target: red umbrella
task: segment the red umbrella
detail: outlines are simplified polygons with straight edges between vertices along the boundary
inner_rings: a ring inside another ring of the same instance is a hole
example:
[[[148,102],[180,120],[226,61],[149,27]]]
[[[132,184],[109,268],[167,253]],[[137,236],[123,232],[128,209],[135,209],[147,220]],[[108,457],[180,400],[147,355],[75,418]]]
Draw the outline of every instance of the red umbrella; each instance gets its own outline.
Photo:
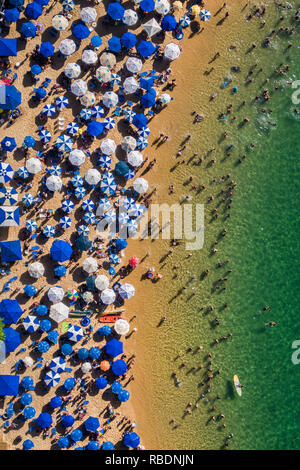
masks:
[[[134,256],[133,258],[132,256],[129,260],[129,265],[133,268],[137,267],[139,263],[139,259],[138,258]]]

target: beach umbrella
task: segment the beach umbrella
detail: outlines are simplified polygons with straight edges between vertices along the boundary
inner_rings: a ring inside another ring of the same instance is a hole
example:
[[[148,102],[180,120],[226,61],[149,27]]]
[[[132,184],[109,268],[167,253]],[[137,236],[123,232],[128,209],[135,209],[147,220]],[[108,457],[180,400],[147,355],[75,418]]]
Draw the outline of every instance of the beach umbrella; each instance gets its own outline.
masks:
[[[48,5],[50,0],[34,0],[34,1],[42,6],[46,6]]]
[[[137,113],[133,118],[132,123],[139,129],[146,127],[148,119],[147,118],[144,114],[140,113]]]
[[[43,316],[47,314],[48,312],[48,308],[47,306],[43,304],[39,304],[36,309],[37,316],[38,315]]]
[[[24,293],[25,293],[27,297],[31,297],[35,295],[37,292],[37,288],[34,286],[30,284],[26,284],[28,285],[25,285],[24,289]]]
[[[134,204],[130,209],[129,216],[132,217],[137,217],[141,216],[144,212],[145,208],[143,205],[139,204]],[[132,260],[137,259],[136,257],[133,257]],[[134,261],[133,262],[134,264]]]
[[[86,193],[86,189],[83,187],[77,187],[74,192],[75,196],[79,199],[83,199],[85,197]]]
[[[26,377],[23,377],[20,383],[20,385],[23,389],[28,390],[34,390],[34,382],[32,378],[33,377],[28,376],[24,376]]]
[[[126,447],[136,449],[140,442],[140,439],[138,435],[134,432],[128,432],[130,433],[126,433],[123,439],[123,442]]]
[[[84,182],[83,178],[79,175],[76,175],[72,177],[71,182],[73,186],[77,188],[83,186]]]
[[[13,110],[17,108],[21,103],[21,98],[22,96],[20,92],[16,87],[12,85],[2,84],[1,89],[1,95],[0,99],[1,104],[1,108],[5,110]]]
[[[73,349],[71,345],[67,343],[63,343],[65,344],[62,344],[61,349],[61,353],[65,356],[71,355],[73,351]]]
[[[98,275],[95,280],[95,284],[96,288],[102,291],[108,288],[109,284],[109,280],[107,276],[103,275]]]
[[[136,147],[141,150],[144,150],[148,145],[148,140],[143,137],[139,137],[136,141]]]
[[[102,360],[104,361],[101,361],[100,365],[100,369],[103,371],[108,371],[110,368],[110,363],[106,360]]]
[[[156,101],[156,94],[151,91],[154,89],[150,89],[152,90],[144,94],[141,98],[141,106],[145,108],[148,108],[153,107]]]
[[[33,75],[35,76],[40,74],[42,72],[42,68],[37,64],[34,64],[33,67],[32,65],[30,70],[32,74]]]
[[[101,55],[100,60],[101,65],[106,67],[111,68],[115,66],[116,64],[116,58],[114,54],[107,52],[105,52]]]
[[[53,165],[48,169],[45,170],[50,174],[57,175],[55,176],[60,176],[62,174],[62,170],[60,166],[56,165]]]
[[[129,152],[134,150],[136,147],[136,140],[134,137],[130,136],[126,136],[122,139],[121,144],[122,150],[126,151],[124,152]]]
[[[109,169],[111,165],[111,158],[108,156],[104,155],[98,159],[98,165],[103,169]]]
[[[138,16],[137,14],[134,10],[130,9],[126,9],[123,16],[123,22],[128,26],[132,26],[136,24],[138,20]]]
[[[65,30],[68,28],[69,23],[66,17],[62,15],[57,15],[52,18],[52,27],[58,31]]]
[[[91,248],[92,244],[92,243],[88,238],[88,237],[82,234],[77,238],[76,243],[77,248],[81,251],[87,251]]]
[[[134,208],[135,203],[135,199],[128,197],[130,198],[124,198],[126,199],[122,200],[123,207],[127,210],[131,210],[133,206]],[[116,245],[119,245],[119,241],[121,240],[117,240],[116,243]],[[122,248],[121,248],[119,249],[124,249]],[[127,246],[126,244],[125,247]]]
[[[90,441],[87,446],[87,450],[93,450],[95,451],[99,449],[99,443],[96,441]]]
[[[58,439],[57,444],[60,449],[68,448],[70,443],[69,444],[69,440],[67,436],[63,436]]]
[[[91,43],[93,46],[97,48],[97,47],[101,46],[102,42],[102,40],[100,36],[96,35],[94,35],[91,39]]]
[[[3,332],[5,337],[4,341],[5,345],[5,352],[8,353],[12,352],[21,344],[21,340],[20,333],[12,328],[3,328],[2,332]]]
[[[120,261],[119,257],[115,254],[111,254],[109,257],[109,262],[112,264],[118,264]]]
[[[34,446],[34,445],[33,441],[32,441],[28,439],[24,441],[23,444],[23,450],[31,450]]]
[[[142,57],[149,57],[154,54],[154,53],[156,49],[152,42],[150,41],[141,40],[137,47],[137,50]]]
[[[99,171],[93,168],[92,168],[88,170],[87,171],[84,176],[84,178],[87,184],[92,185],[96,185],[100,182],[101,178],[101,175]]]
[[[30,21],[28,22],[22,23],[22,25],[20,31],[21,35],[25,37],[26,38],[33,37],[36,35],[37,29],[35,25],[31,22]]]
[[[97,216],[102,216],[111,206],[110,202],[105,198],[101,199],[100,198],[96,213]]]
[[[97,106],[92,107],[91,109],[92,117],[96,119],[99,118],[101,118],[104,114],[104,109],[100,106],[97,105]]]
[[[116,190],[117,185],[115,181],[114,176],[111,174],[106,174],[108,175],[104,176],[101,182],[100,187],[101,191],[107,196],[110,195],[114,195]]]
[[[83,337],[84,336],[82,328],[76,325],[70,325],[68,330],[67,332],[67,336],[70,341],[76,342],[80,341]]]
[[[159,96],[159,101],[160,101],[164,104],[168,104],[171,100],[172,99],[170,95],[167,93],[163,93],[163,94]]]
[[[14,172],[12,168],[9,164],[2,162],[0,162],[0,183],[4,184],[11,180],[13,178]]]
[[[84,271],[90,274],[96,272],[98,269],[98,263],[96,259],[92,257],[89,257],[84,260],[82,267]]]
[[[170,5],[168,1],[166,0],[156,0],[155,3],[155,10],[158,14],[162,15],[166,15],[169,11],[170,9]]]
[[[179,27],[184,28],[188,27],[190,25],[191,21],[190,17],[187,15],[185,15],[179,19]]]
[[[171,31],[175,29],[176,28],[177,22],[174,16],[170,15],[166,15],[162,20],[161,22],[161,26],[164,31]]]
[[[71,151],[68,157],[69,160],[71,164],[75,166],[79,166],[83,164],[84,163],[86,158],[84,153],[83,151],[78,149],[75,149]],[[74,204],[72,203],[73,204],[73,208],[74,208]]]
[[[133,93],[137,90],[139,89],[139,84],[137,80],[133,77],[132,76],[126,78],[123,83],[123,86],[126,93]]]
[[[84,423],[86,431],[91,432],[96,432],[100,426],[100,424],[98,418],[90,416]]]
[[[103,304],[108,305],[114,303],[116,296],[115,292],[111,289],[107,288],[101,292],[101,297],[100,297]]]
[[[50,251],[51,256],[54,261],[63,262],[70,259],[71,256],[73,251],[69,243],[62,240],[55,240],[52,245]]]
[[[155,19],[156,18],[152,18],[152,19],[141,25],[149,37],[151,37],[159,33],[162,29],[161,27]]]
[[[29,173],[31,174],[35,174],[39,173],[42,169],[42,165],[41,161],[38,158],[34,157],[30,157],[26,162],[25,166]]]
[[[120,20],[123,18],[125,10],[123,6],[116,2],[113,2],[109,4],[107,10],[107,14],[114,20]]]
[[[73,54],[74,53],[76,49],[76,45],[74,41],[70,39],[65,39],[60,42],[59,49],[60,53],[65,56],[69,56]],[[74,29],[73,32],[74,34]]]
[[[64,415],[61,420],[62,424],[65,428],[70,427],[72,427],[74,424],[75,420],[73,416],[69,415]]]
[[[90,230],[87,225],[83,225],[85,224],[78,226],[77,232],[79,235],[83,234],[87,236],[89,234]]]
[[[127,228],[129,236],[131,237],[135,235],[138,229],[138,221],[136,220],[130,219],[127,224]]]
[[[46,97],[47,93],[46,89],[42,87],[38,87],[40,88],[34,88],[35,96],[38,100],[41,100]]]
[[[103,128],[104,130],[103,124],[94,120],[88,124],[87,129],[88,134],[96,137],[103,133]]]
[[[112,72],[111,77],[110,83],[113,87],[120,84],[121,83],[121,79],[120,75],[116,74],[117,73],[113,73]]]
[[[108,441],[105,442],[104,441],[101,447],[101,450],[114,450],[114,446],[112,442]]]
[[[126,67],[128,70],[129,71],[133,73],[138,73],[142,68],[143,64],[141,60],[135,57],[129,57],[126,62]]]
[[[109,224],[114,223],[116,220],[116,214],[115,210],[111,209],[109,210],[105,213],[105,219],[108,225]]]
[[[25,11],[26,14],[29,18],[36,19],[40,16],[42,15],[43,9],[42,11],[42,6],[35,2],[28,4]]]
[[[42,232],[45,237],[50,238],[55,235],[55,228],[51,225],[47,225],[43,228]]]
[[[121,38],[121,42],[122,46],[126,48],[126,49],[130,49],[134,47],[135,46],[137,42],[137,38],[136,35],[130,32],[127,32],[123,34]]]
[[[83,374],[85,374],[89,372],[92,368],[91,364],[88,362],[86,362],[81,365],[81,370]]]
[[[149,136],[150,134],[150,129],[146,126],[144,127],[143,127],[138,130],[138,134],[140,137],[144,137],[145,138]]]
[[[49,317],[54,321],[57,323],[59,323],[67,318],[68,318],[69,310],[69,309],[66,305],[61,302],[59,302],[52,305],[51,304]]]
[[[95,8],[87,7],[86,7],[82,9],[80,13],[81,20],[86,23],[92,23],[96,21],[97,16],[97,12]]]
[[[5,137],[1,142],[1,146],[2,150],[7,151],[5,152],[12,151],[17,147],[17,146],[14,138],[9,137]]]
[[[112,393],[117,394],[119,394],[123,389],[121,383],[117,381],[114,381],[111,386],[111,389]]]
[[[55,276],[61,278],[59,277],[63,277],[66,274],[67,270],[65,266],[63,265],[57,265],[54,269],[54,274]]]
[[[146,90],[146,91],[150,91],[153,87],[154,81],[153,77],[141,77],[140,80],[140,87]]]
[[[68,106],[69,101],[68,100],[65,96],[59,96],[61,97],[57,97],[55,103],[57,107],[58,110],[60,111]]]
[[[106,343],[106,353],[111,356],[114,357],[115,357],[123,353],[123,343],[115,338]]]
[[[91,106],[95,103],[96,99],[96,98],[95,94],[89,91],[87,91],[81,98],[80,96],[80,101],[81,105],[86,106],[84,107],[89,107]]]
[[[135,151],[130,151],[127,156],[127,160],[130,165],[134,167],[139,167],[143,162],[143,156],[141,152],[134,150]]]
[[[121,42],[119,37],[113,36],[108,40],[108,46],[110,51],[117,53],[119,53],[121,50]]]
[[[20,397],[20,401],[22,405],[26,406],[32,403],[32,395],[29,393],[25,393]]]
[[[147,13],[153,11],[155,5],[153,0],[142,0],[139,5],[142,10]]]
[[[129,108],[125,108],[123,112],[123,113],[125,120],[129,122],[130,123],[132,123],[133,119],[136,114],[133,110]]]
[[[64,11],[69,12],[67,11],[71,11],[73,10],[75,5],[73,0],[63,0],[62,4],[63,6]]]
[[[128,333],[130,329],[129,323],[126,320],[122,319],[118,319],[114,324],[114,329],[118,335],[124,335]]]
[[[5,9],[4,12],[4,18],[7,20],[5,21],[11,22],[9,23],[15,22],[19,19],[20,13],[18,9],[17,8],[13,8],[11,9]]]
[[[95,207],[95,205],[93,201],[89,199],[88,199],[84,201],[83,201],[82,205],[82,209],[85,211],[94,211]]]
[[[26,406],[23,411],[23,415],[25,419],[31,419],[35,416],[36,412],[36,411],[33,407],[29,406]]]
[[[79,127],[77,123],[75,122],[70,122],[69,124],[68,122],[66,129],[68,133],[72,135],[76,135],[78,133],[79,129]]]
[[[89,49],[85,49],[82,54],[82,61],[87,64],[90,65],[96,64],[98,60],[98,55],[93,50]]]
[[[192,16],[196,16],[196,15],[200,14],[201,9],[199,5],[195,4],[193,5],[191,5],[193,6],[189,8],[189,14],[190,12]]]
[[[50,57],[54,55],[55,47],[48,41],[45,42],[41,43],[40,50],[41,55],[42,55],[45,57]]]
[[[115,169],[115,171],[117,175],[124,177],[128,173],[129,169],[129,168],[128,164],[124,161],[120,161],[116,164]]]
[[[51,330],[52,328],[52,323],[47,319],[43,319],[42,321],[41,319],[40,325],[40,329],[45,332],[47,332]]]
[[[60,380],[60,375],[56,372],[52,370],[48,371],[50,372],[47,372],[44,378],[44,382],[50,387],[57,386]]]
[[[63,288],[59,286],[54,286],[50,288],[49,289],[47,295],[50,302],[55,303],[61,302],[63,299],[65,294]]]
[[[120,288],[118,292],[120,296],[124,299],[128,299],[132,298],[135,294],[135,290],[134,286],[128,283],[124,283]]]
[[[98,389],[102,389],[106,388],[106,387],[108,383],[105,377],[100,377],[95,380],[95,384]]]
[[[70,437],[72,441],[77,442],[81,440],[83,435],[81,430],[80,429],[76,429],[74,430],[70,433]]]
[[[64,200],[62,204],[62,210],[66,213],[71,213],[73,211],[74,207],[75,207],[73,202],[70,200]]]
[[[114,118],[108,117],[104,119],[103,124],[105,128],[109,130],[114,128],[115,126],[115,120],[113,119]]]
[[[62,406],[63,402],[60,396],[54,396],[50,401],[50,405],[52,409],[60,408]]]
[[[120,376],[124,375],[125,374],[127,370],[127,366],[125,361],[120,359],[117,359],[112,365],[112,371],[115,375]]]
[[[89,29],[86,25],[79,23],[73,27],[72,34],[78,39],[84,39],[88,37],[90,33]],[[67,55],[69,55],[68,53]]]
[[[66,229],[67,229],[72,226],[72,221],[70,217],[64,216],[61,219],[60,217],[59,223],[60,227],[65,230]]]
[[[98,329],[97,332],[100,335],[105,337],[110,335],[111,333],[111,327],[107,326],[109,325],[104,325],[104,326]]]
[[[72,377],[68,378],[67,378],[64,383],[64,388],[68,391],[72,390],[76,384],[76,382],[74,378]]]
[[[100,145],[100,148],[103,154],[107,155],[111,155],[116,151],[116,147],[117,147],[114,141],[114,140],[107,138],[103,140]]]
[[[57,344],[59,336],[59,333],[57,331],[53,330],[52,330],[48,333],[47,337],[50,342],[54,344]]]
[[[69,289],[67,292],[67,298],[71,301],[75,301],[77,300],[79,295],[77,290],[75,289]]]
[[[18,201],[18,193],[15,188],[12,188],[0,187],[0,206],[9,205],[13,205],[17,203]]]
[[[22,199],[22,203],[27,207],[31,206],[35,201],[35,199],[32,195],[28,193],[29,194],[25,194]]]
[[[164,58],[168,60],[172,61],[178,58],[179,57],[181,52],[179,47],[177,44],[173,43],[170,43],[166,45],[164,49]]]
[[[39,137],[43,144],[44,144],[50,141],[51,139],[51,133],[49,131],[44,129],[39,132]]]
[[[38,262],[34,262],[28,266],[28,272],[30,275],[32,277],[36,279],[37,279],[43,276],[45,272],[45,269],[42,263]]]
[[[118,397],[119,401],[124,402],[128,401],[130,396],[129,392],[127,390],[123,390],[119,392]]]
[[[108,67],[100,66],[96,71],[95,75],[99,82],[103,83],[107,83],[111,81],[111,72]]]
[[[50,348],[50,346],[48,342],[43,340],[44,341],[39,342],[37,348],[40,353],[46,353]]]
[[[57,138],[57,139],[55,144],[58,150],[61,152],[71,151],[73,144],[71,137],[65,134],[62,135]]]
[[[146,179],[142,178],[137,178],[133,183],[133,187],[134,189],[137,193],[142,194],[146,193],[148,189],[148,183]]]
[[[82,348],[78,351],[77,355],[80,360],[86,360],[89,356],[89,350],[86,348]]]
[[[206,9],[202,9],[200,12],[200,20],[203,21],[208,21],[211,17],[211,13],[210,11]]]
[[[83,108],[80,112],[80,117],[86,121],[90,120],[92,116],[92,113],[91,109],[87,108]]]
[[[97,347],[92,347],[89,352],[89,356],[92,360],[97,359],[101,356],[101,350]]]
[[[27,170],[23,165],[21,168],[20,166],[17,172],[17,175],[23,179],[27,179],[30,176],[28,171]]]
[[[111,91],[109,91],[105,93],[102,98],[103,105],[109,108],[114,107],[117,105],[119,99],[117,94]]]
[[[77,78],[80,76],[81,72],[81,68],[79,64],[75,63],[69,63],[65,66],[64,71],[65,75],[69,78]]]

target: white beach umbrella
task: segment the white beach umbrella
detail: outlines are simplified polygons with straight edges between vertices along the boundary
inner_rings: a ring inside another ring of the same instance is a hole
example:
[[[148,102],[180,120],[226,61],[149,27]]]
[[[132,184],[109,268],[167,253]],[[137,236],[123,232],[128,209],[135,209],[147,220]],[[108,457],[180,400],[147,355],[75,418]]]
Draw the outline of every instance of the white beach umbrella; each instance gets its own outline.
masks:
[[[115,144],[114,140],[107,138],[102,141],[100,145],[100,148],[103,154],[107,155],[111,155],[115,152],[116,148],[116,144]]]
[[[89,372],[92,368],[91,364],[88,362],[83,363],[81,366],[81,370],[83,374],[84,372],[84,374]]]
[[[132,26],[136,24],[138,20],[138,16],[137,14],[134,10],[130,9],[126,9],[123,16],[123,22],[128,26]]]
[[[155,19],[156,18],[152,18],[152,19],[142,25],[143,28],[146,32],[149,37],[151,37],[160,32],[162,29],[158,23]]]
[[[155,8],[156,12],[160,14],[161,15],[165,15],[169,12],[170,8],[170,5],[168,1],[166,0],[156,0],[155,3]]]
[[[52,175],[46,179],[46,185],[49,190],[53,192],[60,190],[62,187],[62,181],[60,177],[58,176]]]
[[[162,103],[167,104],[171,101],[171,97],[168,93],[164,93],[160,95],[158,99],[162,102]]]
[[[135,294],[135,289],[133,285],[129,283],[124,283],[119,289],[118,294],[124,299],[128,299],[132,298]]]
[[[164,58],[168,60],[172,61],[178,58],[179,57],[181,52],[179,47],[177,44],[173,43],[170,43],[166,45],[164,49]]]
[[[118,335],[124,335],[128,333],[130,329],[130,325],[129,324],[126,320],[122,319],[118,319],[114,324],[114,329]]]
[[[115,55],[109,52],[105,52],[101,55],[100,60],[100,62],[102,66],[107,66],[105,67],[112,68],[116,63],[116,59]]]
[[[84,176],[85,181],[90,185],[96,185],[100,182],[101,178],[101,175],[99,171],[93,168],[88,170],[87,171]]]
[[[48,298],[51,302],[56,303],[61,302],[64,297],[65,294],[63,288],[59,286],[54,286],[49,289],[47,294]]]
[[[115,301],[116,295],[114,291],[112,289],[106,288],[101,293],[101,297],[100,297],[102,302],[106,305],[112,304]]]
[[[70,62],[72,63],[69,63],[65,66],[64,71],[65,75],[69,78],[77,78],[80,76],[81,72],[81,66],[76,63]]]
[[[90,7],[86,7],[82,9],[80,13],[80,16],[83,22],[88,23],[90,23],[95,22],[95,21],[97,17],[97,12],[95,8]]]
[[[123,86],[126,93],[134,93],[138,88],[139,90],[139,84],[137,80],[132,76],[126,78],[123,83]]]
[[[66,39],[62,40],[59,46],[59,50],[63,55],[68,56],[72,55],[75,51],[76,50],[76,46],[75,42],[71,39]]]
[[[123,149],[126,153],[127,152],[135,150],[137,143],[136,139],[134,137],[130,136],[126,136],[122,139],[121,143],[122,151]]]
[[[141,60],[135,57],[129,57],[126,62],[126,68],[132,73],[138,73],[142,68],[143,64]]]
[[[107,68],[109,67],[100,66],[96,71],[96,78],[102,83],[107,83],[111,81],[111,71]]]
[[[85,63],[89,65],[96,64],[98,60],[98,56],[96,52],[90,49],[87,49],[83,51],[82,56],[82,61]]]
[[[109,280],[107,276],[103,275],[98,275],[95,280],[95,284],[96,288],[100,290],[101,291],[107,289],[109,285]]]
[[[141,152],[134,150],[135,151],[130,151],[128,155],[127,156],[127,160],[130,165],[134,167],[139,167],[143,162],[143,156]]]
[[[52,19],[52,24],[53,28],[59,31],[62,30],[66,30],[68,27],[69,23],[66,17],[62,15],[55,15]]]
[[[55,304],[50,307],[50,312],[49,317],[54,321],[57,323],[59,323],[67,318],[68,318],[69,313],[69,309],[66,305],[61,302]]]
[[[83,164],[85,161],[85,155],[83,151],[79,149],[76,149],[71,151],[68,157],[71,164],[75,166],[79,166]]]
[[[96,101],[96,97],[95,94],[89,91],[87,91],[80,99],[81,106],[82,105],[86,107],[89,107],[93,105]]]
[[[139,178],[137,178],[133,183],[133,187],[136,192],[140,194],[143,194],[147,192],[148,188],[148,181],[145,179],[141,177]]]
[[[89,257],[84,260],[82,267],[85,272],[90,274],[96,272],[98,269],[98,263],[96,259],[97,258]]]
[[[88,88],[87,84],[84,80],[80,79],[78,79],[73,82],[71,86],[71,90],[76,96],[80,97],[84,95],[88,90]]]
[[[102,101],[105,106],[109,108],[114,107],[117,105],[119,99],[117,94],[111,91],[109,91],[105,93],[102,98]]]
[[[45,271],[45,269],[42,263],[38,262],[34,262],[28,266],[28,271],[31,277],[37,279],[43,276]]]
[[[26,162],[25,166],[29,173],[34,174],[35,174],[39,173],[42,169],[42,165],[41,161],[38,158],[34,157],[30,157]]]
[[[26,368],[27,368],[31,367],[34,363],[34,361],[30,356],[26,356],[23,360],[22,358],[22,361]]]

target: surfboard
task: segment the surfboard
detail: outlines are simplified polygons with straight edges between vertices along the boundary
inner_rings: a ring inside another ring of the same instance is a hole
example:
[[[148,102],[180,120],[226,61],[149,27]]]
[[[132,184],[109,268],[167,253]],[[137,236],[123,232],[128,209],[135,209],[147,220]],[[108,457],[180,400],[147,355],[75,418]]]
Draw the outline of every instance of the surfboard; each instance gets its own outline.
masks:
[[[239,379],[237,375],[234,375],[233,379],[235,388],[239,396],[243,395],[242,394],[242,390],[241,385],[239,381]]]
[[[106,316],[101,316],[99,317],[99,321],[103,323],[115,323],[118,319],[122,318],[120,316],[112,315],[104,315]]]

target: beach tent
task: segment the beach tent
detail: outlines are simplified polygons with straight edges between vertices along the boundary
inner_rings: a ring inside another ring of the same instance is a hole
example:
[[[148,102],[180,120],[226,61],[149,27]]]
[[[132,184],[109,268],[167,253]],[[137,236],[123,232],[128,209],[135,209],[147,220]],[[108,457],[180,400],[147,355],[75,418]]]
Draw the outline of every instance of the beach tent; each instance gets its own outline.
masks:
[[[0,242],[0,246],[1,258],[2,263],[11,262],[17,261],[22,259],[22,255],[21,244],[19,240],[14,240],[16,241],[6,241]]]
[[[0,107],[5,110],[13,110],[18,107],[21,103],[21,95],[20,91],[18,91],[16,87],[12,85],[2,84],[0,86]]]
[[[89,417],[84,423],[86,431],[91,432],[96,432],[100,425],[98,418],[94,417]]]
[[[105,346],[106,352],[107,354],[113,357],[115,357],[123,353],[123,343],[120,341],[114,338],[106,343],[106,348]]]
[[[13,56],[17,56],[17,39],[13,38],[13,39],[4,38],[0,38],[0,56],[3,57]],[[8,10],[7,10],[5,11],[10,11]]]
[[[139,444],[140,443],[140,439],[138,435],[134,432],[128,432],[130,433],[126,433],[123,439],[123,442],[126,447],[135,449]]]
[[[7,299],[3,299],[0,303],[0,318],[2,318],[5,324],[9,324],[16,323],[20,317],[23,313],[23,311],[19,304],[17,300]]]
[[[4,328],[3,331],[5,338],[4,343],[5,341],[5,349],[6,353],[8,353],[12,352],[21,344],[21,340],[19,332],[12,328]]]
[[[0,375],[0,396],[17,396],[19,392],[19,376],[17,375]]]
[[[45,412],[43,413],[41,413],[37,419],[37,423],[40,428],[44,429],[49,428],[52,424],[52,417],[49,413]]]
[[[63,262],[70,259],[71,255],[72,255],[73,251],[70,244],[69,243],[62,240],[55,240],[52,245],[50,250],[50,254],[52,258],[54,261]]]

